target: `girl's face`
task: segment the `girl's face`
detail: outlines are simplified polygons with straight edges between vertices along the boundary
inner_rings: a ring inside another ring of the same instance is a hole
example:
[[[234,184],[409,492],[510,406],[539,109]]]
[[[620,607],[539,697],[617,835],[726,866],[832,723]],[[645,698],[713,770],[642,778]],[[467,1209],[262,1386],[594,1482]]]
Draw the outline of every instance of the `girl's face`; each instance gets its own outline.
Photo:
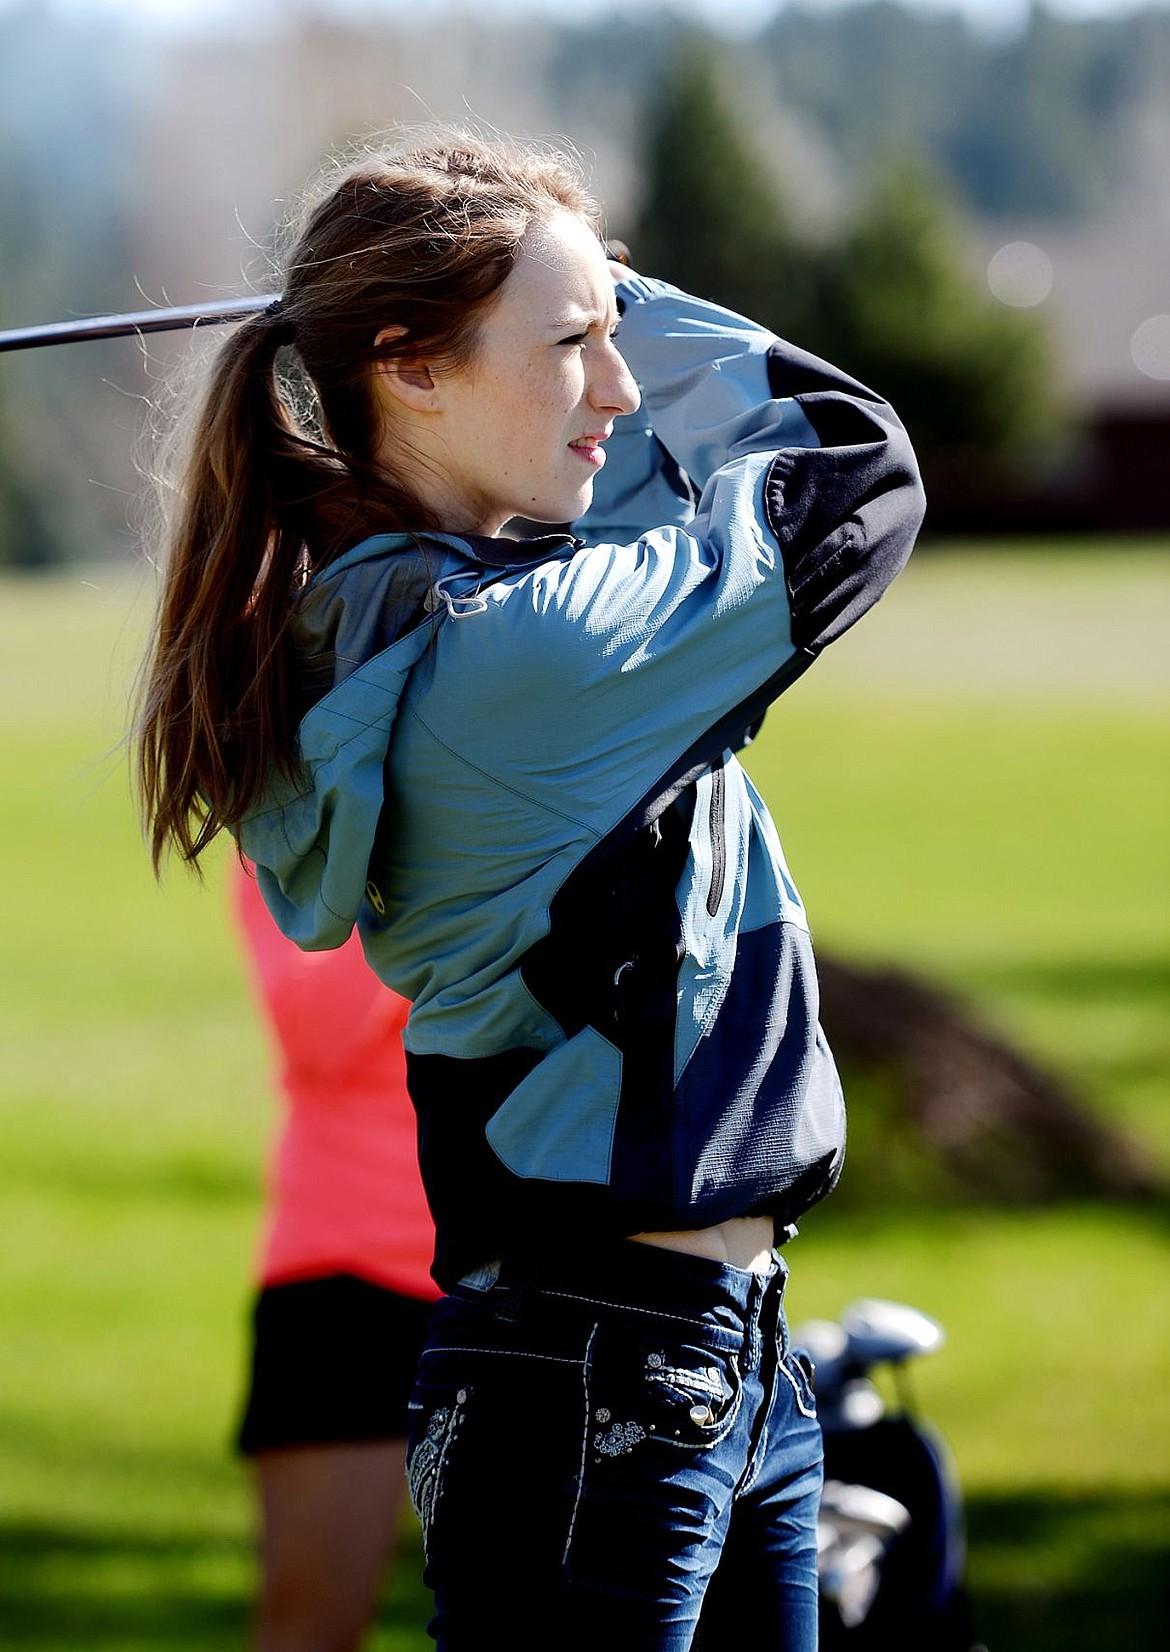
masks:
[[[566,209],[529,228],[517,262],[481,322],[473,355],[462,367],[434,371],[435,400],[423,421],[428,497],[446,530],[495,535],[513,515],[562,524],[580,516],[590,504],[594,479],[604,463],[603,445],[617,416],[637,409],[640,393],[614,343],[617,321],[613,282],[600,243],[584,222]]]

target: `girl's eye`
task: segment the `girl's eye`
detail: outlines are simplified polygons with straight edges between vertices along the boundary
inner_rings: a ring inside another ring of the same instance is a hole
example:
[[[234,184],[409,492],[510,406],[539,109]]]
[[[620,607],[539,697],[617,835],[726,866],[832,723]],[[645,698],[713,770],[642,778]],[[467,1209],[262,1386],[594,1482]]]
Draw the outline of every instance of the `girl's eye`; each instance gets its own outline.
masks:
[[[559,340],[559,345],[568,346],[586,345],[590,335],[589,331],[582,331]],[[615,340],[620,329],[620,323],[615,325],[612,329],[608,331],[607,336],[611,342]]]

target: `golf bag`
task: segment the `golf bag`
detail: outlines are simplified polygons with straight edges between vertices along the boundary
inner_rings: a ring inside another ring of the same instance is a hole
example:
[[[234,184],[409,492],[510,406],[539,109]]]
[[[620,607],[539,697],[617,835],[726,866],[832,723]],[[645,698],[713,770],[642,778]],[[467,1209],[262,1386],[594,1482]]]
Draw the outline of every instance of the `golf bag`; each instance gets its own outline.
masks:
[[[849,1307],[838,1321],[812,1321],[797,1329],[793,1339],[815,1362],[817,1403],[824,1436],[826,1479],[818,1528],[821,1651],[980,1652],[965,1586],[965,1538],[961,1492],[942,1437],[913,1413],[907,1399],[906,1362],[936,1350],[943,1341],[942,1327],[922,1312],[894,1303],[863,1299]],[[870,1376],[881,1364],[892,1368],[898,1385],[898,1406],[890,1408]]]

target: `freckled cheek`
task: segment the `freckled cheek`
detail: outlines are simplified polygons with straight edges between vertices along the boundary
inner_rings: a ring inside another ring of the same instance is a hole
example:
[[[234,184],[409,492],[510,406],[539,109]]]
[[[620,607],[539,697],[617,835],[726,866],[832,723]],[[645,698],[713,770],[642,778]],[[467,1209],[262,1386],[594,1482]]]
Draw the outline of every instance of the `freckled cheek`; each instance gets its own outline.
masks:
[[[563,414],[552,406],[534,406],[529,408],[522,429],[521,437],[516,449],[517,457],[526,469],[539,470],[563,453],[571,437]]]
[[[553,462],[561,460],[576,430],[571,416],[577,404],[571,394],[571,388],[558,381],[550,385],[547,377],[535,376],[514,382],[512,394],[492,411],[494,462],[498,480],[522,481],[526,478],[536,479]]]
[[[581,393],[566,371],[552,377],[542,375],[527,382],[523,399],[528,427],[535,437],[543,436],[545,441],[558,441],[564,433],[566,424],[581,401]]]

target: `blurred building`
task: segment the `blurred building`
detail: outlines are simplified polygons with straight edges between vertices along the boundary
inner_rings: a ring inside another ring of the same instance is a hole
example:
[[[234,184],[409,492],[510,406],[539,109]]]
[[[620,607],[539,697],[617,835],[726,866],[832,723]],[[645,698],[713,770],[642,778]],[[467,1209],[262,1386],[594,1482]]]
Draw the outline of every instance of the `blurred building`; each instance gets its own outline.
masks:
[[[1170,226],[1163,222],[1082,225],[1077,228],[1022,222],[976,226],[970,243],[975,266],[1000,303],[1035,310],[1048,322],[1055,342],[1056,367],[1077,429],[1066,451],[1031,477],[1005,483],[992,495],[965,496],[961,486],[932,502],[932,525],[938,529],[1054,531],[1164,530],[1170,527]]]

